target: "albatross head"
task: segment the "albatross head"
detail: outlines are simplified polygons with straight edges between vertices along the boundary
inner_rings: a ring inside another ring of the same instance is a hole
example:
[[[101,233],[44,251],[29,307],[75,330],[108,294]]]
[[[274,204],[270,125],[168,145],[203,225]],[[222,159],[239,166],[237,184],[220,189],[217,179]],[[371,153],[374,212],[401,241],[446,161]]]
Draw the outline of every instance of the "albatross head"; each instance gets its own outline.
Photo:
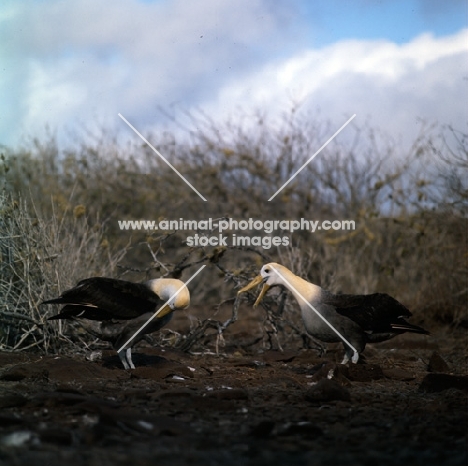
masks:
[[[147,282],[147,286],[165,302],[164,306],[158,312],[155,317],[161,318],[173,311],[187,308],[190,303],[190,293],[184,282],[177,279],[159,278]]]
[[[293,274],[285,267],[276,263],[268,263],[262,267],[259,275],[253,279],[250,283],[237,292],[239,294],[245,292],[262,283],[263,285],[262,289],[254,304],[254,308],[260,303],[269,288],[276,285],[286,285],[287,281],[283,276]]]

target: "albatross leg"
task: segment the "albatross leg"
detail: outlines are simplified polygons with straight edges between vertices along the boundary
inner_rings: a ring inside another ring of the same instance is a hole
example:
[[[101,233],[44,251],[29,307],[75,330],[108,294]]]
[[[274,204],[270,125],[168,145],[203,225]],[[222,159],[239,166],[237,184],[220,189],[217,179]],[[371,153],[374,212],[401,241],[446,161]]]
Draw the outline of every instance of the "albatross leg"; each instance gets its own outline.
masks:
[[[126,352],[125,354],[123,350],[119,352],[118,351],[118,355],[123,365],[125,370],[131,369],[129,368],[132,366],[130,366],[127,361]],[[132,364],[133,366],[133,363]],[[134,369],[134,366],[133,367]]]
[[[311,349],[317,350],[319,357],[323,357],[326,353],[327,348],[326,347],[326,346],[321,344],[318,340],[313,337],[308,333],[306,333],[304,337],[304,342],[305,340],[305,336],[309,338],[309,339],[314,345],[315,346]]]
[[[342,364],[347,364],[350,360],[351,358],[351,362],[356,365],[359,359],[359,353],[354,351],[350,348],[346,348],[344,357],[341,363]]]
[[[128,348],[126,351],[126,357],[128,362],[131,369],[135,369],[135,366],[132,360],[132,357],[131,348]]]

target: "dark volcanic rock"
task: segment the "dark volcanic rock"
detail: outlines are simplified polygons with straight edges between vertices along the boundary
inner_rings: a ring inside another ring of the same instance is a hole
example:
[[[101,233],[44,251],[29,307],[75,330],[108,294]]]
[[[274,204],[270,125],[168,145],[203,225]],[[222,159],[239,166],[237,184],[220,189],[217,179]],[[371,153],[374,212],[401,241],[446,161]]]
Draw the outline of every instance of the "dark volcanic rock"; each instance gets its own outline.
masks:
[[[133,370],[131,370],[131,377],[138,378],[156,380],[161,380],[171,376],[186,378],[193,378],[193,373],[189,368],[177,362],[167,360],[161,357],[157,364],[153,366],[147,366],[137,367]]]
[[[193,397],[195,394],[195,392],[191,390],[187,389],[174,389],[172,390],[166,390],[159,393],[157,395],[158,398],[164,400],[173,399],[177,399]]]
[[[143,413],[133,409],[110,409],[104,408],[99,412],[100,424],[104,429],[107,426],[115,426],[121,429],[125,432],[131,431],[137,433],[151,433],[154,435],[167,435],[176,436],[186,434],[190,432],[188,424],[173,419],[169,417]]]
[[[248,392],[243,389],[218,389],[220,390],[215,390],[208,392],[208,397],[214,398],[222,400],[248,400]]]
[[[66,357],[53,358],[48,362],[47,366],[49,374],[49,380],[58,383],[87,383],[100,380],[122,380],[130,378],[126,370],[111,370],[101,366],[99,363],[94,363],[83,361],[79,361]]]
[[[110,380],[129,379],[129,374],[123,370],[120,371],[107,369],[98,364],[78,360],[68,357],[47,357],[35,362],[28,362],[8,369],[1,374],[0,380],[9,381],[18,381],[26,379],[32,379],[48,381],[63,384],[67,384],[72,382],[85,383],[98,380]]]
[[[395,380],[407,381],[415,379],[415,375],[405,370],[397,368],[392,368],[390,369],[384,369],[383,371],[383,375],[387,378]]]
[[[315,350],[298,350],[293,339],[282,342],[291,354],[245,348],[237,354],[225,350],[218,355],[203,351],[191,354],[141,346],[134,359],[137,370],[124,370],[119,359],[111,349],[101,362],[89,362],[79,355],[41,356],[37,354],[0,356],[0,371],[5,375],[16,365],[18,371],[9,373],[22,381],[0,380],[0,396],[4,409],[0,409],[0,464],[16,466],[102,466],[135,465],[172,466],[177,464],[238,466],[243,465],[370,465],[467,466],[466,426],[468,421],[468,407],[466,367],[466,333],[455,330],[446,335],[441,333],[438,340],[443,348],[450,348],[450,352],[442,353],[451,367],[457,369],[458,378],[438,372],[428,374],[426,364],[434,349],[419,351],[401,348],[395,352],[376,350],[368,353],[366,364],[340,366],[341,344],[331,345],[325,358],[317,358]],[[427,394],[416,389],[425,376],[421,389],[436,392]],[[251,330],[250,320],[236,322]],[[298,355],[289,360],[295,350]]]
[[[428,364],[428,371],[431,372],[442,373],[446,373],[450,372],[450,369],[448,365],[438,352],[434,351],[432,354]]]
[[[25,379],[38,379],[47,380],[48,376],[48,372],[45,368],[38,366],[33,363],[28,363],[20,366],[12,367],[4,371],[0,376],[0,380],[7,381],[19,381]]]
[[[0,413],[0,426],[5,427],[15,426],[23,424],[26,422],[24,419],[16,416],[2,413],[1,415]]]
[[[0,367],[4,367],[11,364],[19,364],[24,362],[29,361],[34,358],[34,356],[24,353],[2,352],[0,352]]]
[[[7,394],[1,395],[0,396],[0,409],[14,407],[19,407],[23,406],[28,402],[27,398],[20,394],[8,393]]]
[[[468,391],[468,376],[457,376],[446,374],[435,373],[431,373],[426,375],[421,383],[420,388],[419,386],[420,391],[431,392],[438,392],[449,389],[457,389],[461,390]]]
[[[313,373],[311,380],[313,382],[317,382],[323,379],[333,380],[343,386],[347,386],[351,385],[351,384],[348,378],[349,371],[347,365],[336,364],[330,361],[321,364],[312,368],[311,372]]]
[[[289,362],[293,360],[297,355],[297,352],[293,351],[278,351],[270,350],[272,351],[268,351],[263,354],[263,358],[264,362],[268,363],[277,362]]]
[[[336,382],[325,378],[321,380],[316,384],[307,390],[305,394],[305,399],[309,401],[334,401],[334,400],[351,401],[350,392],[345,388],[341,386]]]
[[[31,401],[34,406],[46,406],[50,408],[62,408],[70,406],[80,406],[87,411],[94,411],[99,410],[101,406],[108,407],[120,406],[117,402],[110,400],[106,400],[102,398],[71,393],[59,392],[43,392],[34,396]]]
[[[323,431],[317,426],[310,422],[297,422],[295,423],[289,423],[277,429],[278,430],[277,434],[285,436],[306,436],[312,438],[317,437],[323,435]]]
[[[250,435],[257,438],[266,438],[272,433],[275,426],[275,422],[268,420],[264,420],[262,421],[261,421],[257,424],[253,426],[252,427],[250,431]]]
[[[348,378],[352,381],[363,382],[367,382],[380,379],[384,377],[383,372],[381,368],[378,364],[350,364],[348,367]]]
[[[47,428],[39,432],[39,437],[42,442],[55,444],[60,445],[67,446],[71,445],[73,441],[73,437],[72,433],[69,429],[57,428],[51,427],[53,428]]]

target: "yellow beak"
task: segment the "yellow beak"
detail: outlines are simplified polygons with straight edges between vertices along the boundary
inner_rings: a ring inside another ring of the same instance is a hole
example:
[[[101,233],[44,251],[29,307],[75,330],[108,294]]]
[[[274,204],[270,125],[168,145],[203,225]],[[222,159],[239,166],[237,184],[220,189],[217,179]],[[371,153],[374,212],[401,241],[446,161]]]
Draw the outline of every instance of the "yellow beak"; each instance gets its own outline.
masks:
[[[155,318],[161,318],[172,312],[172,310],[170,306],[166,304],[164,306],[157,311],[154,317]]]
[[[262,282],[263,282],[263,278],[260,274],[259,276],[255,277],[251,282],[240,290],[239,289],[238,294],[245,292],[253,288]],[[265,283],[263,286],[261,291],[254,304],[254,307],[258,306],[258,304],[259,304],[270,287],[270,286]]]

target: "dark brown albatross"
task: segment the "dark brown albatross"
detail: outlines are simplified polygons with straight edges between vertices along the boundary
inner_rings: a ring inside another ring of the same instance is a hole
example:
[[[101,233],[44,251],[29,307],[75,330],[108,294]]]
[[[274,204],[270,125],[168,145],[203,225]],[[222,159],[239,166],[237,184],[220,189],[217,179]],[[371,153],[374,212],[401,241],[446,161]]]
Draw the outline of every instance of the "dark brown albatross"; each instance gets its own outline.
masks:
[[[259,275],[237,293],[243,293],[263,282],[263,287],[254,305],[258,305],[270,287],[277,285],[281,285],[291,291],[301,308],[302,318],[307,331],[311,336],[325,342],[336,342],[343,341],[345,349],[345,355],[342,364],[346,364],[350,359],[354,363],[358,363],[359,355],[364,349],[366,344],[384,341],[406,332],[429,334],[426,330],[418,326],[408,323],[405,319],[411,317],[411,312],[399,302],[387,294],[377,293],[365,295],[334,294],[297,276],[285,267],[276,263],[270,263],[263,266]]]
[[[135,368],[132,361],[131,348],[147,334],[157,331],[171,320],[173,311],[187,308],[190,303],[190,293],[184,282],[176,279],[161,278],[152,280],[145,283],[135,283],[122,280],[100,277],[94,277],[80,281],[76,287],[66,291],[58,298],[46,301],[41,304],[65,304],[58,315],[52,316],[47,320],[66,319],[79,319],[82,326],[91,334],[102,340],[111,342],[114,349],[118,351],[124,344],[126,347],[117,353],[125,369]],[[130,342],[126,343],[159,308],[157,316]]]

